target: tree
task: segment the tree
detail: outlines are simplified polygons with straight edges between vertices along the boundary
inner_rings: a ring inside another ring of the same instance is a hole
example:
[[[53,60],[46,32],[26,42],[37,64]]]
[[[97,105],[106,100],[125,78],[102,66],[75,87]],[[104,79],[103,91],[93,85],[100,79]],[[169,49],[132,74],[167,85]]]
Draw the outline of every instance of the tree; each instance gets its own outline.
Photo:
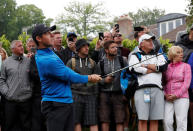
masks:
[[[6,51],[9,57],[11,55],[10,42],[6,37],[7,36],[3,35],[0,37],[0,41],[2,44],[2,46]]]
[[[6,34],[7,38],[10,39],[14,39],[17,34],[16,32],[18,31],[17,27],[16,26],[16,4],[15,0],[0,0],[0,36],[3,36],[1,35]]]
[[[19,29],[18,35],[22,33],[23,31],[27,31],[26,32],[32,28],[35,24],[45,23],[46,21],[46,24],[49,24],[50,20],[45,21],[45,17],[42,10],[35,6],[36,5],[30,4],[24,4],[26,5],[22,5],[17,8],[17,12],[16,15],[17,19],[17,23],[18,31]]]
[[[65,7],[64,8],[65,12],[60,16],[57,18],[56,23],[59,24],[60,28],[64,31],[62,32],[67,32],[68,30],[77,32],[81,36],[87,36],[93,33],[99,32],[105,30],[107,27],[107,23],[105,20],[105,19],[107,15],[106,11],[102,8],[103,4],[101,3],[96,4],[94,5],[90,3],[71,2]]]
[[[47,19],[46,20],[42,10],[37,7],[34,5],[33,4],[29,5],[28,4],[19,6],[17,8],[15,0],[0,0],[0,36],[4,35],[4,33],[9,40],[17,39],[18,35],[20,34],[24,31],[28,31],[29,34],[30,32],[30,27],[31,29],[34,24],[44,23],[47,25],[48,25],[54,20],[49,18]]]
[[[45,20],[44,23],[47,27],[48,27],[52,26],[50,24],[55,20],[51,18],[49,18]]]
[[[186,23],[189,28],[192,24],[193,22],[193,0],[188,0],[189,4],[188,2],[187,9],[184,11],[186,11],[188,15],[186,19]]]
[[[129,12],[128,15],[132,18],[133,22],[134,27],[135,26],[139,26],[141,25],[148,26],[154,24],[156,24],[156,22],[161,16],[165,15],[165,10],[157,9],[156,8],[152,10],[151,11],[148,7],[147,9],[140,9],[136,12],[138,13]]]

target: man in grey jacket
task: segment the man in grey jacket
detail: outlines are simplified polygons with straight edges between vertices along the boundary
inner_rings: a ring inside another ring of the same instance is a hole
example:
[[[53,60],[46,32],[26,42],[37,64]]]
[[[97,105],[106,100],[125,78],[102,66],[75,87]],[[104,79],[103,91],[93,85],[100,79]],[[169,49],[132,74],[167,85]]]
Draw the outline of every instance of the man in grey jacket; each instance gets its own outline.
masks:
[[[30,60],[26,57],[23,56],[24,50],[23,46],[21,41],[17,40],[14,40],[11,44],[12,56],[9,57],[3,62],[2,67],[0,81],[0,91],[3,96],[5,99],[5,106],[4,110],[5,114],[5,131],[14,131],[18,129],[14,129],[20,127],[20,129],[18,130],[25,131],[29,131],[30,129],[30,103],[29,99],[31,98],[32,92],[30,85],[29,74],[29,68]]]
[[[100,82],[101,86],[100,85],[99,111],[99,115],[100,121],[102,124],[102,130],[104,131],[108,131],[109,129],[109,124],[111,121],[111,115],[113,114],[116,125],[116,131],[123,131],[123,124],[125,117],[125,110],[123,100],[123,96],[121,91],[120,80],[120,72],[117,72],[117,73],[107,76]],[[113,41],[108,41],[104,43],[104,47],[106,54],[104,57],[104,59],[100,61],[99,66],[100,64],[101,74],[102,76],[107,75],[107,74],[120,69],[128,65],[127,64],[126,60],[121,56],[118,56],[117,53],[117,49],[118,45]]]

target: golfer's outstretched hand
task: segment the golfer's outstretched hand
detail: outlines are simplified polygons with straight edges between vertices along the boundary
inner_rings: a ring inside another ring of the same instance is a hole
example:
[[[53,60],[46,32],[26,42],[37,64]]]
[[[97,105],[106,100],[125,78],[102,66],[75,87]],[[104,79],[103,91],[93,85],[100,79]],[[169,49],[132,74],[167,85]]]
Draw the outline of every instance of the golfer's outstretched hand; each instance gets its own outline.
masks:
[[[101,76],[96,74],[91,74],[93,75],[88,75],[88,81],[91,82],[95,83],[100,81],[101,80],[102,80]]]

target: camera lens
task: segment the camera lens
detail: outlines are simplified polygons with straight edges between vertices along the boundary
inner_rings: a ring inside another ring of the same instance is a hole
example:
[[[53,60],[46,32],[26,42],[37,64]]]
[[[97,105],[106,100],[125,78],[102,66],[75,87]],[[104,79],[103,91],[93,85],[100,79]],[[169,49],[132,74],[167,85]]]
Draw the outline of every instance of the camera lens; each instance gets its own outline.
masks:
[[[69,41],[73,41],[73,38],[69,38]]]

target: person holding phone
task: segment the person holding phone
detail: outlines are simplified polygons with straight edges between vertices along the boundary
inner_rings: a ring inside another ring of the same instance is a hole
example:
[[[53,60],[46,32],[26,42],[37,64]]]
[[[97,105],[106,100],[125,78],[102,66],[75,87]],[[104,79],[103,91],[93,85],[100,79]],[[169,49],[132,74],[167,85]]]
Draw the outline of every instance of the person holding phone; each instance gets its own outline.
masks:
[[[101,59],[102,61],[103,56],[104,58],[105,52],[103,47],[105,42],[112,40],[113,40],[113,37],[111,32],[106,32],[102,33],[99,33],[99,38],[96,44],[95,49],[91,57],[97,64]]]
[[[63,60],[64,64],[66,65],[68,61],[69,60],[73,57],[75,56],[76,52],[76,45],[75,44],[77,40],[77,35],[73,32],[69,32],[67,35],[67,40],[66,38],[67,43],[67,47],[62,51],[61,50],[61,54],[65,56]]]
[[[112,30],[112,33],[113,37],[117,35],[119,32],[120,34],[119,25],[120,24],[115,24]]]

